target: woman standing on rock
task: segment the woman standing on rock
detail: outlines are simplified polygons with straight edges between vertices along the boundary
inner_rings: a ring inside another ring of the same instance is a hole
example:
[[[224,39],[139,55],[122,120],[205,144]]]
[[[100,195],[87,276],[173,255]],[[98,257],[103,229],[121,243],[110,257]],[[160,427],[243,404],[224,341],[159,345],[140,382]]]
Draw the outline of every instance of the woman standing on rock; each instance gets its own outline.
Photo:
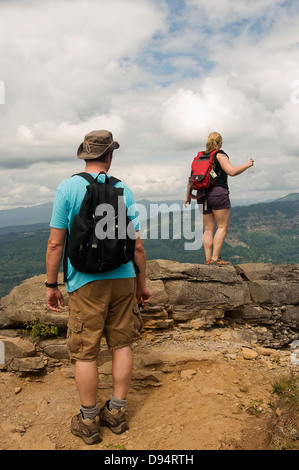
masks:
[[[239,166],[233,166],[230,161],[228,155],[221,149],[222,145],[222,136],[217,132],[212,132],[208,137],[206,145],[206,149],[202,154],[207,155],[216,150],[215,157],[214,174],[215,182],[212,188],[208,192],[206,196],[198,200],[199,204],[203,205],[203,222],[204,226],[203,243],[206,259],[205,264],[221,266],[231,264],[231,262],[223,261],[220,256],[221,251],[226,235],[229,224],[231,203],[230,203],[228,183],[228,176],[236,176],[253,166],[254,162],[253,158],[248,158],[246,162]],[[185,205],[191,203],[191,188],[190,183],[188,181]],[[218,227],[214,236],[216,223]]]

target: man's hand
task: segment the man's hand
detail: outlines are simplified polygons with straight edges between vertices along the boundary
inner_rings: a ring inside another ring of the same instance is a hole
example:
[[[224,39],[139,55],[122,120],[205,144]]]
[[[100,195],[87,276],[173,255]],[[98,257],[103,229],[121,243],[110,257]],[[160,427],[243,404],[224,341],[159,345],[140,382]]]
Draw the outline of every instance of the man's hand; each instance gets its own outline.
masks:
[[[136,297],[138,304],[142,306],[142,308],[146,308],[146,306],[150,301],[152,297],[151,293],[147,287],[139,288],[137,287]]]
[[[65,305],[63,296],[61,292],[58,288],[47,288],[46,297],[47,305],[50,310],[58,312],[62,312],[59,306],[59,303],[63,308]]]

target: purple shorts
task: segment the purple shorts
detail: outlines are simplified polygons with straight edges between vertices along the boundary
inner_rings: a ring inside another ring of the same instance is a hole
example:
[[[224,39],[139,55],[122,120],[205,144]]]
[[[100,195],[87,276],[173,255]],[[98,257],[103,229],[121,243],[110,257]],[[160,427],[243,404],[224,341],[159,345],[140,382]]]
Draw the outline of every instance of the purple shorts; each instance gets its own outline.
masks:
[[[199,200],[199,204],[203,205],[203,214],[210,214],[214,211],[212,210],[230,209],[231,205],[229,195],[229,191],[225,188],[221,186],[214,186],[209,192],[206,198]],[[205,199],[207,199],[207,203],[204,202]]]

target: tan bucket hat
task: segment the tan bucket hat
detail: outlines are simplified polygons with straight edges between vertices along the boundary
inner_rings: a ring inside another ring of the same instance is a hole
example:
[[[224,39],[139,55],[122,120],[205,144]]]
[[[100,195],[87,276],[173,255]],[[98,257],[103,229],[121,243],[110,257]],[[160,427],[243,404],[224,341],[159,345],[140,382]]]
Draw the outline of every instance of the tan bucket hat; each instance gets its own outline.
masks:
[[[101,156],[109,150],[112,151],[119,148],[120,146],[117,142],[113,140],[112,133],[106,130],[95,130],[97,131],[92,131],[85,136],[84,140],[79,147],[77,152],[77,156],[79,159],[90,160],[95,159]]]

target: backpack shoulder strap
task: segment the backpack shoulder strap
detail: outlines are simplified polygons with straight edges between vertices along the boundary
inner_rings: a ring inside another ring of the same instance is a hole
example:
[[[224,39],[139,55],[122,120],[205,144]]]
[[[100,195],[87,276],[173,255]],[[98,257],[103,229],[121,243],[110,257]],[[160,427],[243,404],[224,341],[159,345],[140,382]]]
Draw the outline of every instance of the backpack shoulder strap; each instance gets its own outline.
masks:
[[[84,178],[85,179],[91,184],[95,182],[95,178],[90,175],[90,174],[86,172],[81,172],[83,173],[79,173],[72,175],[72,177],[75,176],[79,176]]]
[[[213,151],[209,154],[209,159],[211,163],[214,163],[217,153],[221,150],[218,149]]]
[[[197,159],[201,158],[204,154],[204,152],[202,151],[200,152],[198,152],[197,156],[194,158]]]
[[[97,181],[98,176],[101,174],[107,174],[104,172],[105,171],[101,172],[95,178],[88,173],[87,172],[83,172],[72,175],[73,176],[80,176],[87,180],[90,184],[91,184]],[[109,183],[113,186],[117,183],[122,181],[114,177],[109,177]]]
[[[109,183],[113,186],[117,183],[122,181],[116,178],[111,176],[110,178],[109,176]]]

